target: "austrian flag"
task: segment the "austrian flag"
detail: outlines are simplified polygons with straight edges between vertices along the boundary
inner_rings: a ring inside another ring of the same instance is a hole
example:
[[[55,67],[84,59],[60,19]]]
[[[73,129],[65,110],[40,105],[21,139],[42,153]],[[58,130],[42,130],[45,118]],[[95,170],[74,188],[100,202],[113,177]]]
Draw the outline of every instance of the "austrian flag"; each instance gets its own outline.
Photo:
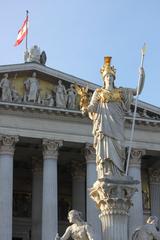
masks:
[[[28,32],[28,15],[24,21],[22,26],[18,32],[18,34],[15,45],[13,46],[18,46],[23,40],[26,36]]]

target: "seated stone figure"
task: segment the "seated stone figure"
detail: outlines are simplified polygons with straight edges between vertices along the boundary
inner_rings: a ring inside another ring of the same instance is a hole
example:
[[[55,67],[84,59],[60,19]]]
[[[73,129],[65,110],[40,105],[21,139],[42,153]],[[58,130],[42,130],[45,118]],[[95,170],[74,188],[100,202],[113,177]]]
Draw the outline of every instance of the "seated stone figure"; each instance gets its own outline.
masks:
[[[70,237],[74,240],[94,240],[94,236],[93,231],[91,226],[85,222],[83,220],[81,216],[82,215],[81,212],[80,212],[76,210],[71,210],[68,214],[68,219],[71,224],[72,222],[72,225],[67,228],[63,236],[61,238],[57,233],[55,240],[66,240],[70,238]]]
[[[158,223],[158,218],[155,216],[150,216],[148,219],[146,224],[141,227],[136,229],[132,236],[132,240],[160,240],[160,233],[157,229]]]

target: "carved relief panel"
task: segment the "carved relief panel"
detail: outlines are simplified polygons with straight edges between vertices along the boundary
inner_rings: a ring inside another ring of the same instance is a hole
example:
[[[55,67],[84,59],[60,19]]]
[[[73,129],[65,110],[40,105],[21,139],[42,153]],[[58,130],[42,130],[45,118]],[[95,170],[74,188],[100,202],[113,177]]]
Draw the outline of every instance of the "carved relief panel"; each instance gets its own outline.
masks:
[[[6,73],[0,76],[0,101],[17,103],[28,104],[44,105],[45,106],[61,108],[66,109],[75,110],[79,109],[80,98],[75,89],[75,85],[58,79],[52,82],[51,78],[50,81],[43,78],[37,74],[36,71],[30,72],[25,76],[19,75],[21,74]]]

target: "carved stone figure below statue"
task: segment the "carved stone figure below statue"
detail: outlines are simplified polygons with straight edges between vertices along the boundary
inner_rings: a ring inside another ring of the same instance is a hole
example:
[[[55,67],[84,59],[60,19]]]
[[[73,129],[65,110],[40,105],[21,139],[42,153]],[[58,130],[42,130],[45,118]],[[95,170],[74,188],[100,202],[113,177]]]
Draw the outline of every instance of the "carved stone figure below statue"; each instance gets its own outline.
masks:
[[[11,83],[9,79],[8,78],[8,73],[5,73],[4,76],[0,82],[0,87],[2,90],[2,95],[1,97],[2,101],[10,101],[10,102],[12,101],[11,88]]]
[[[69,89],[67,89],[67,95],[68,93],[67,100],[67,105],[68,109],[75,109],[75,104],[76,96],[76,92],[74,88],[74,86],[75,85],[71,84]]]
[[[67,228],[63,236],[61,238],[57,233],[55,240],[66,240],[70,238],[70,237],[74,240],[94,240],[94,236],[93,231],[91,226],[85,222],[83,220],[81,216],[81,212],[80,212],[76,210],[71,210],[68,214],[68,219],[70,223],[74,223],[72,225]]]
[[[39,82],[37,78],[36,77],[36,72],[33,72],[32,77],[30,77],[24,82],[25,90],[24,101],[30,101],[35,103],[37,101],[39,92]]]
[[[141,227],[136,229],[132,236],[132,240],[160,240],[160,233],[157,229],[158,223],[158,218],[155,216],[150,216],[148,219],[146,224]]]
[[[56,88],[56,107],[62,108],[66,108],[66,98],[67,96],[65,86],[63,85],[61,79],[60,81],[59,79],[58,84]]]
[[[12,101],[15,102],[16,102],[20,103],[22,100],[22,98],[19,94],[15,87],[16,86],[12,86],[11,92],[12,96]]]

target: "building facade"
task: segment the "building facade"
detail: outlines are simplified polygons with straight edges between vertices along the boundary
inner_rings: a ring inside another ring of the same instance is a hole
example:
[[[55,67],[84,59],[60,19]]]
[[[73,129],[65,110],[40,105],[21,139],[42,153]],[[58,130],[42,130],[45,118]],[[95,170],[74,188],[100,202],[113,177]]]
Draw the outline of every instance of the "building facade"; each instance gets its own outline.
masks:
[[[84,87],[88,85],[90,95],[99,86],[50,68],[37,62],[30,61],[23,64],[0,66],[0,180],[0,239],[7,240],[49,240],[55,238],[57,231],[61,236],[68,225],[67,214],[70,209],[77,209],[83,213],[83,218],[93,226],[95,233],[97,239],[101,239],[101,231],[100,222],[98,218],[98,211],[93,201],[90,199],[88,190],[96,180],[96,166],[95,153],[93,148],[92,123],[86,115],[82,115],[79,109],[79,97],[75,91],[74,84]],[[142,225],[148,216],[153,215],[160,217],[160,109],[147,103],[139,101],[137,110],[136,123],[128,174],[139,181],[138,190],[133,199],[133,206],[130,211],[128,227],[130,234],[137,226]],[[129,143],[134,106],[134,102],[130,111],[125,117],[125,140],[126,156]]]

